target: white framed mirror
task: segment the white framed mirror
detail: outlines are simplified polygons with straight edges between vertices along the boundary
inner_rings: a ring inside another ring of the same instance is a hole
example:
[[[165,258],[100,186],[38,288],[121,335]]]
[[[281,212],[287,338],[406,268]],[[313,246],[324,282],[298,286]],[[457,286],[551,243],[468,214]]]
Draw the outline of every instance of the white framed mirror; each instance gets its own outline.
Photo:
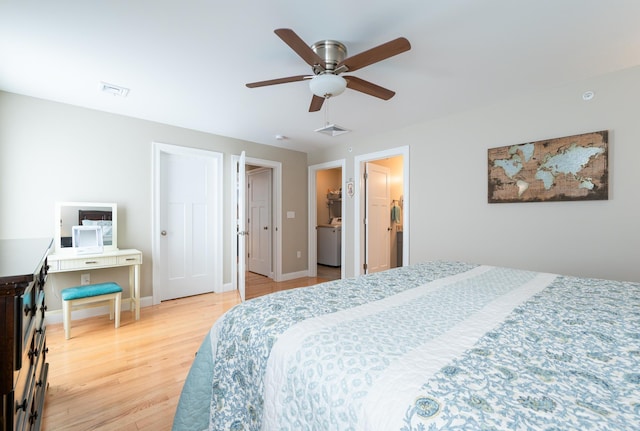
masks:
[[[75,253],[72,241],[73,226],[101,226],[102,236],[103,251],[113,251],[118,250],[117,239],[117,203],[76,202],[57,202],[55,206],[55,253]]]

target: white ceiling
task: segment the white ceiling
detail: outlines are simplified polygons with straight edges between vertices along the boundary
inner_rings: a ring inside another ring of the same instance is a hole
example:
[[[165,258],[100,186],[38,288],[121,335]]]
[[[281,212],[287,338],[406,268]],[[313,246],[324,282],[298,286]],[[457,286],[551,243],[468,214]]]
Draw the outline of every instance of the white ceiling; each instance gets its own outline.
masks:
[[[640,61],[640,0],[324,0],[315,2],[298,0],[180,0],[0,0],[0,90],[37,97],[285,148],[309,151],[456,112],[510,97],[638,65]],[[244,83],[310,73],[310,67],[272,32],[277,28],[292,28],[308,45],[325,38],[344,42],[351,56],[403,35],[412,43],[412,50],[359,70],[352,74],[397,92],[396,96],[387,102],[349,89],[328,103],[328,111],[308,112],[311,94],[305,81],[252,89],[245,88]],[[350,134],[332,137],[313,132],[327,121],[352,130]],[[115,97],[99,91],[101,81],[130,88],[128,98]],[[277,141],[276,134],[288,137]]]

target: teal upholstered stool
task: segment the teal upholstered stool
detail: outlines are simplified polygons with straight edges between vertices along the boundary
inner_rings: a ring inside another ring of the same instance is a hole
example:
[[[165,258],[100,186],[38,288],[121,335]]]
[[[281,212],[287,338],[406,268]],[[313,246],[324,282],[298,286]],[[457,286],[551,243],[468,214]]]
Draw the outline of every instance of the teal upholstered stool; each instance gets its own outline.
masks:
[[[70,330],[71,314],[72,308],[89,304],[95,305],[100,302],[109,301],[110,309],[110,320],[114,320],[115,315],[115,328],[120,327],[120,313],[122,288],[114,281],[105,283],[86,285],[68,288],[62,290],[61,295],[63,302],[63,323],[66,339],[70,339]]]

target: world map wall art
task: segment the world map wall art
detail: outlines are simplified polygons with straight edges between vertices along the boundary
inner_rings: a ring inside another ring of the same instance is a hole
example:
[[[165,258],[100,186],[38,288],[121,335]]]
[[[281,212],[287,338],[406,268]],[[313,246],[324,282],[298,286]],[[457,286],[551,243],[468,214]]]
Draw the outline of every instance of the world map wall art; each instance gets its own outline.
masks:
[[[601,131],[565,137],[488,149],[488,203],[494,203],[564,201],[577,200],[608,200],[608,131]]]

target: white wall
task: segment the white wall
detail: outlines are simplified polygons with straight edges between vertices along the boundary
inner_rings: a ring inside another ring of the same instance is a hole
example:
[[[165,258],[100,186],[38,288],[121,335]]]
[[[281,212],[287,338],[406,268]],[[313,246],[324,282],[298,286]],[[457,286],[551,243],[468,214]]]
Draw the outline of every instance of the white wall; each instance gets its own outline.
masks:
[[[19,95],[0,91],[0,238],[52,237],[54,233],[54,202],[61,201],[118,202],[118,248],[136,248],[142,250],[144,258],[141,281],[143,297],[152,296],[151,215],[152,141],[224,152],[224,203],[228,207],[233,187],[230,183],[230,156],[245,150],[248,157],[282,162],[282,212],[295,211],[296,219],[282,218],[283,258],[282,273],[298,273],[307,269],[307,257],[297,258],[296,250],[307,250],[307,154],[239,140]],[[231,283],[231,265],[230,246],[234,233],[231,228],[230,211],[224,210],[224,248],[224,283]],[[50,309],[60,308],[55,289],[80,282],[80,273],[53,275],[51,285],[54,290],[48,299]],[[92,283],[110,280],[128,284],[127,269],[121,269],[92,271]]]
[[[640,281],[640,127],[638,101],[640,94],[640,66],[615,73],[531,94],[524,94],[501,103],[409,127],[382,135],[358,140],[343,140],[340,144],[309,156],[309,164],[315,164],[342,158],[347,158],[346,178],[353,177],[355,156],[403,145],[410,145],[411,223],[410,259],[412,263],[434,259],[459,260],[582,276]],[[494,204],[487,204],[487,149],[497,147],[577,134],[609,129],[609,201]],[[353,230],[347,230],[347,258],[353,257]],[[597,95],[587,103],[580,97],[585,90],[593,90]],[[353,215],[353,202],[347,202],[345,218]],[[353,268],[352,261],[347,261],[347,268]]]

